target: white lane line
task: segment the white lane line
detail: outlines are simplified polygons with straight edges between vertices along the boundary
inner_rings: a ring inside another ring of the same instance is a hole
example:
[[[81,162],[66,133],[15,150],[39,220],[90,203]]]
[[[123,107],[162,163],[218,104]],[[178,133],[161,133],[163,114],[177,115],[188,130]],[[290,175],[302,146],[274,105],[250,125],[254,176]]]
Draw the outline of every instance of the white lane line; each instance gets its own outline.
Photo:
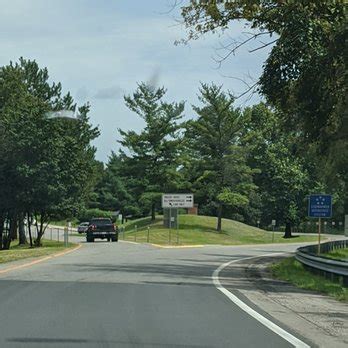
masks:
[[[303,342],[271,321],[263,316],[259,313],[250,307],[236,296],[229,291],[221,285],[219,278],[219,273],[225,268],[234,263],[246,260],[263,257],[281,255],[285,253],[274,253],[258,256],[256,256],[233,260],[228,262],[221,265],[213,272],[212,277],[213,282],[216,288],[220,291],[226,296],[235,304],[240,308],[269,329],[287,341],[295,347],[304,348],[310,348],[310,346]]]

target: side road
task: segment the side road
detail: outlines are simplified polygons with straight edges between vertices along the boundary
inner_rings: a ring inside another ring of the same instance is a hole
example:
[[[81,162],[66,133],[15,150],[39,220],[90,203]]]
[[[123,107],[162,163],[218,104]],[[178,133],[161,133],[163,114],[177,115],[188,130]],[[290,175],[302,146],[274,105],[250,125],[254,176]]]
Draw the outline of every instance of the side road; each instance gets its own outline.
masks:
[[[267,268],[270,263],[280,259],[278,257],[257,258],[242,263],[232,264],[220,273],[220,282],[230,291],[244,297],[246,301],[250,301],[250,307],[256,306],[264,312],[264,316],[268,317],[272,317],[277,321],[290,328],[292,332],[304,337],[313,342],[313,346],[324,347],[347,347],[348,343],[348,304],[339,302],[326,296],[297,288],[285,282],[272,279]]]

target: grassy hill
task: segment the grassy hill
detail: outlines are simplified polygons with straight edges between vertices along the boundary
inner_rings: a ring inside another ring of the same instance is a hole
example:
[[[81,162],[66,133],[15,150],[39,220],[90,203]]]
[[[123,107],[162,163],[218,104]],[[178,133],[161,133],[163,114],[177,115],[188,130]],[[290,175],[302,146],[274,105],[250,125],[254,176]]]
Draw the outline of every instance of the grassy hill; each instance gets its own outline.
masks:
[[[163,226],[163,217],[157,217],[156,221],[152,224],[149,217],[128,222],[125,226],[125,235],[121,233],[120,238],[130,241],[147,242],[164,245],[172,244],[175,245],[178,239],[180,245],[200,245],[209,244],[232,245],[272,243],[272,233],[243,223],[227,219],[223,219],[222,225],[223,229],[220,234],[215,230],[216,226],[216,218],[207,216],[185,215],[180,215],[179,220],[179,230],[173,229],[171,231]],[[308,242],[317,241],[316,237],[312,236],[300,236],[296,238],[288,239],[282,238],[283,233],[275,232],[274,237],[274,243]],[[135,232],[135,226],[137,226],[137,232]],[[147,228],[149,226],[149,234]]]

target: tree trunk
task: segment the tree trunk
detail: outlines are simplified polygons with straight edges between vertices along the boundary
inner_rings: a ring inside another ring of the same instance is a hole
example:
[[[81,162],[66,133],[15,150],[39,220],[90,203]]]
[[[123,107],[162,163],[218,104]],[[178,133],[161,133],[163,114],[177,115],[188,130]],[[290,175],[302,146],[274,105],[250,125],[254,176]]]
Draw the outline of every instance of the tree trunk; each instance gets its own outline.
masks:
[[[18,231],[17,233],[18,225],[17,217],[18,216],[14,215],[11,217],[10,224],[10,236],[11,240],[17,240],[18,238]]]
[[[283,237],[284,238],[290,238],[292,237],[291,230],[291,222],[286,222],[285,233]]]
[[[154,221],[155,221],[155,203],[152,203],[151,210],[151,220]]]
[[[220,202],[218,207],[217,216],[217,226],[216,230],[219,232],[221,232],[222,228],[222,203]]]
[[[42,245],[41,240],[44,234],[49,222],[49,215],[46,215],[43,211],[40,215],[40,223],[38,226],[37,220],[37,216],[36,219],[37,237],[34,242],[35,246],[37,247],[41,247]]]
[[[32,233],[31,229],[32,219],[30,214],[28,211],[27,215],[27,219],[28,229],[29,238],[30,246],[33,247]]]
[[[27,244],[27,241],[25,233],[24,219],[24,215],[22,213],[20,214],[19,215],[18,222],[19,240],[19,245],[23,245]]]
[[[34,242],[34,244],[37,248],[38,247],[42,246],[41,241],[42,235],[43,237],[44,230],[43,225],[44,227],[43,215],[41,215],[40,221],[40,225],[36,224],[37,232],[37,237]],[[37,220],[37,217],[36,218]]]
[[[5,217],[2,215],[0,215],[0,250],[4,249],[3,248],[3,235],[4,229]]]
[[[3,237],[3,250],[8,250],[10,249],[11,239],[9,234],[5,234]]]
[[[11,237],[14,233],[13,234],[13,230],[17,228],[17,223],[16,225],[15,220],[16,220],[13,215],[12,217],[8,217],[9,222],[9,226],[7,228],[5,232],[7,233],[3,234],[3,250],[9,250],[10,248],[11,241]]]

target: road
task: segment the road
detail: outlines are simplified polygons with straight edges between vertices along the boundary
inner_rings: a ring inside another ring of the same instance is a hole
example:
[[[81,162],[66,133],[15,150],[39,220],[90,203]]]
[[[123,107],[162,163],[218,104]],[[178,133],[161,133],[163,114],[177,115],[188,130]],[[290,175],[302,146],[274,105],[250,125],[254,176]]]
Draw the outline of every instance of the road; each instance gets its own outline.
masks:
[[[292,347],[290,343],[249,315],[215,287],[212,278],[213,272],[223,263],[265,254],[295,250],[295,245],[222,247],[218,246],[208,246],[200,248],[182,248],[164,249],[149,245],[143,245],[123,242],[111,243],[101,241],[90,244],[82,242],[82,248],[67,255],[47,260],[41,263],[0,275],[0,347],[260,347]],[[221,274],[222,280],[224,276],[222,269]]]

